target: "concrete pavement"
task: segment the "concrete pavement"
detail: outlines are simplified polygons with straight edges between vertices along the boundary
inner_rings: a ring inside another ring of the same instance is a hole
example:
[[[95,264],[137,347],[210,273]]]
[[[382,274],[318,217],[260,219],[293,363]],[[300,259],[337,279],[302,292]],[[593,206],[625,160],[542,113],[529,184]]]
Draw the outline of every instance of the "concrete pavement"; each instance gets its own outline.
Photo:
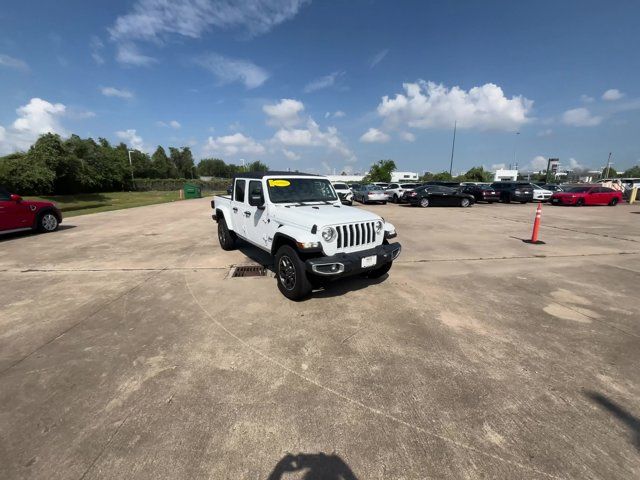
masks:
[[[385,280],[343,280],[297,304],[280,295],[273,278],[226,278],[230,264],[269,260],[252,246],[226,253],[219,248],[207,198],[77,217],[64,222],[65,229],[49,235],[14,235],[0,239],[0,416],[0,478],[150,478],[300,478],[300,472],[312,470],[322,478],[438,478],[638,478],[640,474],[640,301],[640,206],[576,208],[544,206],[541,247],[521,243],[531,232],[533,205],[477,205],[469,209],[366,206],[397,226],[404,251]]]

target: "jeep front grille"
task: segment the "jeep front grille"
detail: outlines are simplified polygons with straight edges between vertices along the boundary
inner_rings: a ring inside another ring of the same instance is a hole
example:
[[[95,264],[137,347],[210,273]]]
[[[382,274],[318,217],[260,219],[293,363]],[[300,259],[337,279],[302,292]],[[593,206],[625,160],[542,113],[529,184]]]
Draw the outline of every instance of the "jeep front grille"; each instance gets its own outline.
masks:
[[[354,247],[359,247],[363,245],[375,244],[376,240],[375,226],[375,222],[366,222],[362,223],[358,223],[345,225],[340,225],[335,227],[337,231],[337,249],[346,249]]]

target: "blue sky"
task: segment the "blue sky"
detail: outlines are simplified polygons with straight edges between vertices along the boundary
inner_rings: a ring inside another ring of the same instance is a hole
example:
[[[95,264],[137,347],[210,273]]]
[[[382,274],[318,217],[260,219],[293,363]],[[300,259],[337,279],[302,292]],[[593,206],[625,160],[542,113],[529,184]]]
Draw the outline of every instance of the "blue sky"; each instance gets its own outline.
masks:
[[[639,1],[408,1],[352,0],[348,1],[262,0],[145,0],[105,2],[26,0],[6,4],[0,10],[0,154],[26,148],[38,134],[48,131],[124,141],[131,147],[152,151],[157,146],[191,146],[196,158],[217,157],[235,163],[260,159],[274,168],[319,171],[362,171],[379,158],[393,158],[402,171],[448,170],[453,124],[458,124],[454,172],[476,165],[493,166],[518,162],[521,168],[543,168],[547,156],[560,157],[562,166],[602,167],[611,151],[618,170],[640,163],[640,64]]]

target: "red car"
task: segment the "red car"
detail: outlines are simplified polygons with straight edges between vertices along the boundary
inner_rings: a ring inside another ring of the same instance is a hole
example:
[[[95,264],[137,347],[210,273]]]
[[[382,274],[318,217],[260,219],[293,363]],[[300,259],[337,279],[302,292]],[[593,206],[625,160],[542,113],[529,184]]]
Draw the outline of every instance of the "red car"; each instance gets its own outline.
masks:
[[[0,233],[6,233],[24,230],[35,230],[43,232],[51,232],[57,230],[62,220],[62,214],[59,208],[53,202],[39,201],[30,201],[24,200],[19,195],[11,194],[5,189],[0,186]]]
[[[608,205],[613,206],[622,201],[622,193],[613,189],[599,186],[586,185],[582,186],[573,187],[561,192],[555,192],[551,197],[551,204],[556,205],[573,205],[577,206],[590,205]]]

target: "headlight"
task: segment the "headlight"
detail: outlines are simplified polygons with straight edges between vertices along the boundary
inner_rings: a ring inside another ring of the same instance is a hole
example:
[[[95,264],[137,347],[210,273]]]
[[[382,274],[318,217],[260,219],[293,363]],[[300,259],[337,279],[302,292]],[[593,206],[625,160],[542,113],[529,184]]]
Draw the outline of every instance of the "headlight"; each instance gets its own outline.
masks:
[[[376,233],[380,234],[382,232],[383,226],[383,222],[379,220],[377,222],[376,220],[375,227]]]
[[[334,228],[332,227],[324,227],[321,234],[323,239],[327,242],[330,242],[334,240],[336,236],[336,232]]]

